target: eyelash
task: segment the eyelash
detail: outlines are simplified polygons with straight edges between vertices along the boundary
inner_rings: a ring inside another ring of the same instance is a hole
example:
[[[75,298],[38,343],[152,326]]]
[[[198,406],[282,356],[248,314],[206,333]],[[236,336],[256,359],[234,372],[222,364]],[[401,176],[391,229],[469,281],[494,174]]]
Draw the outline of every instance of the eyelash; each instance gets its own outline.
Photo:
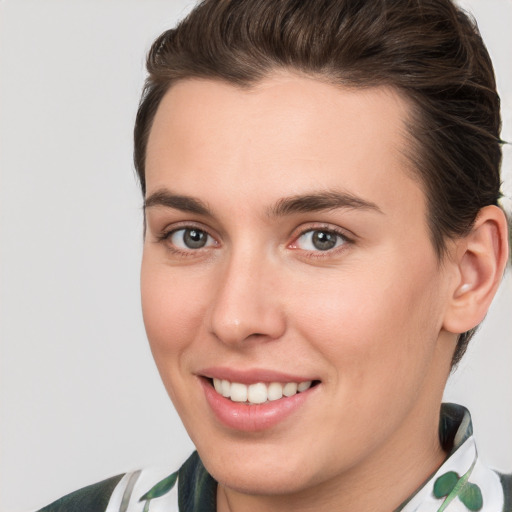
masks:
[[[348,237],[346,233],[338,228],[326,225],[319,225],[300,230],[298,234],[293,237],[293,242],[286,246],[294,250],[301,250],[297,245],[298,240],[308,234],[316,232],[332,234],[337,238],[336,245],[332,248],[321,250],[302,250],[303,256],[311,259],[327,257],[342,251],[346,250],[346,246],[354,243],[352,238]],[[210,239],[215,240],[215,245],[219,245],[215,238],[205,229],[196,225],[185,224],[163,232],[157,236],[157,242],[161,243],[169,241],[173,235],[180,231],[191,231],[195,230],[204,234]],[[166,243],[168,250],[175,254],[184,257],[191,257],[195,256],[204,249],[212,248],[208,245],[196,249],[190,248],[186,249],[182,249],[171,243]],[[210,243],[207,240],[206,244]]]

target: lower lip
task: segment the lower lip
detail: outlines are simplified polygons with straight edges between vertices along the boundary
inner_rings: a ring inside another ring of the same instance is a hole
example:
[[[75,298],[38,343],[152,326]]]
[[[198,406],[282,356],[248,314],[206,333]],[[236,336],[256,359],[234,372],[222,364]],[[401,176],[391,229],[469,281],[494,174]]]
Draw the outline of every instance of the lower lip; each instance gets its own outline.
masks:
[[[229,399],[224,397],[216,392],[208,380],[200,378],[207,401],[210,407],[219,421],[229,428],[241,431],[252,432],[260,431],[272,428],[283,421],[291,415],[305,403],[317,386],[310,388],[306,391],[298,393],[290,397],[284,397],[280,399],[259,404],[250,405],[245,403],[234,402]]]

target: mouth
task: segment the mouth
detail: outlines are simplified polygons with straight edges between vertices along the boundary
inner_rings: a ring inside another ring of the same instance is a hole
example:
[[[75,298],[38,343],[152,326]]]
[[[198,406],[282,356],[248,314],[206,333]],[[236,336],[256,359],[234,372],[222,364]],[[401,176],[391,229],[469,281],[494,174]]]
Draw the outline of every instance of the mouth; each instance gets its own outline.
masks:
[[[259,405],[280,400],[284,398],[289,398],[299,393],[302,393],[315,386],[320,382],[316,380],[312,380],[293,382],[259,382],[248,384],[237,382],[233,382],[226,379],[214,378],[206,378],[217,394],[233,402],[249,405]]]
[[[286,424],[287,418],[295,417],[310,403],[318,403],[311,399],[321,391],[321,381],[309,376],[285,373],[279,371],[260,369],[239,370],[233,367],[222,366],[204,369],[196,374],[199,379],[209,409],[219,423],[231,430],[250,432],[256,432],[271,429],[281,424]]]

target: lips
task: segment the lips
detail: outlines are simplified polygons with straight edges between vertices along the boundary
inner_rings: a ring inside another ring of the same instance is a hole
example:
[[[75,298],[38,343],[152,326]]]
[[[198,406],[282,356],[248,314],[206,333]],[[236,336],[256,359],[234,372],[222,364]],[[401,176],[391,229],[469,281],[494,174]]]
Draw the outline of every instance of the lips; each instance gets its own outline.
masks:
[[[226,427],[237,430],[252,432],[271,428],[286,420],[286,418],[305,405],[309,398],[317,389],[318,380],[301,377],[270,371],[259,371],[239,372],[230,368],[222,369],[215,368],[202,371],[199,379],[202,385],[208,405],[216,418]]]

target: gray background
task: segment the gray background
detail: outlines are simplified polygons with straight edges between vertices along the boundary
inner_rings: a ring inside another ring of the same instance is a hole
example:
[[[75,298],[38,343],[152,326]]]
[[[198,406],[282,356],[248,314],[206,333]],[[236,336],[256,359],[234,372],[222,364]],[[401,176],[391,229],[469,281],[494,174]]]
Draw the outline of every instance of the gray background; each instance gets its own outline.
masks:
[[[148,465],[177,465],[193,449],[163,389],[151,358],[140,313],[138,276],[142,234],[141,201],[131,162],[131,132],[143,77],[143,60],[152,40],[187,11],[192,1],[130,0],[0,0],[0,218],[1,222],[0,357],[0,511],[17,512],[34,508],[78,487],[118,473]],[[512,471],[512,322],[512,281],[509,274],[482,329],[461,366],[449,383],[446,398],[468,405],[472,411],[482,459],[499,469]],[[512,4],[511,0],[474,0],[463,2],[474,12],[495,61],[504,108],[504,139],[512,140],[512,67],[510,63]],[[505,150],[506,195],[512,196],[510,147]]]

